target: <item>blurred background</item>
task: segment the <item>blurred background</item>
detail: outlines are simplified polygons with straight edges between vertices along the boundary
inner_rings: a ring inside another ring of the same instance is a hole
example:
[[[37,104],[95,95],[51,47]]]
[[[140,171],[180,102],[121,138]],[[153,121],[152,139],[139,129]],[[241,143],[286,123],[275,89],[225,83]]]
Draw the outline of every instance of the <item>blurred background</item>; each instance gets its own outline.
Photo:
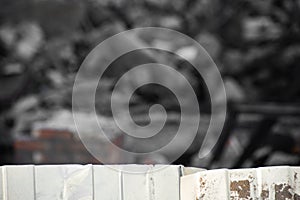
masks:
[[[178,128],[180,112],[175,96],[165,88],[158,85],[149,85],[138,89],[132,97],[130,106],[133,119],[140,125],[149,123],[148,108],[156,102],[165,106],[169,116],[166,125],[159,136],[147,141],[136,140],[122,133],[113,122],[110,105],[111,92],[115,83],[122,74],[137,65],[153,62],[170,64],[187,77],[196,92],[201,110],[201,119],[199,131],[193,143],[184,154],[172,163],[209,168],[227,168],[254,167],[272,165],[300,165],[300,159],[300,15],[300,0],[185,0],[135,0],[131,1],[119,0],[0,0],[0,164],[26,164],[101,163],[88,152],[78,138],[77,129],[88,134],[97,132],[97,128],[88,124],[92,113],[83,106],[79,105],[75,112],[82,118],[82,123],[75,127],[72,114],[72,90],[76,74],[83,60],[96,45],[110,36],[132,28],[153,26],[169,28],[183,33],[191,37],[201,44],[213,59],[222,74],[226,90],[228,107],[225,125],[217,144],[211,153],[205,158],[199,159],[198,154],[205,132],[209,123],[211,101],[217,102],[221,99],[210,99],[206,86],[201,77],[191,66],[188,61],[199,62],[205,69],[206,74],[214,84],[215,79],[206,60],[190,42],[172,35],[165,36],[154,32],[148,35],[136,35],[122,45],[138,46],[144,43],[148,43],[158,48],[162,47],[183,55],[190,60],[185,60],[166,52],[154,51],[150,53],[143,51],[135,51],[123,56],[113,63],[105,73],[101,85],[97,90],[95,108],[112,143],[126,150],[136,152],[150,151],[163,146],[172,139]],[[108,163],[170,163],[170,152],[140,157],[125,157],[113,151],[111,145],[98,143],[94,145],[100,150],[106,152]],[[85,85],[81,90],[83,96],[90,88],[88,83],[94,80],[93,74],[107,59],[118,51],[118,44],[108,47],[105,53],[101,52],[85,71]],[[144,73],[130,77],[130,84],[138,83],[142,79],[153,78],[150,69]],[[179,80],[157,73],[153,79],[166,79],[176,87],[181,87]],[[126,90],[125,86],[119,93],[120,102]],[[214,90],[217,94],[220,87],[216,81]],[[173,151],[178,151],[180,144]]]

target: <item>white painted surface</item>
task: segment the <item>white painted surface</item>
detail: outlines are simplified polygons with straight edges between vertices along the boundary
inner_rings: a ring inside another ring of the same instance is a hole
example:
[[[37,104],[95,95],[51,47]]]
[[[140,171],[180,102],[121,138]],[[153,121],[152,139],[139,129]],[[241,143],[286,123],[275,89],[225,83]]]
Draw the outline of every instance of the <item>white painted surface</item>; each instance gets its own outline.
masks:
[[[257,170],[258,184],[258,190],[259,194],[269,193],[268,194],[268,199],[275,199],[276,194],[276,187],[278,187],[282,184],[283,187],[290,185],[293,181],[290,176],[290,168],[288,167],[277,167],[269,168],[265,167],[267,168],[260,168]]]
[[[34,199],[35,194],[34,193],[34,167],[32,166],[4,166],[3,169],[3,187],[4,185],[3,192],[4,193],[3,198],[5,200],[16,200],[20,199],[25,200],[30,200]]]
[[[150,192],[153,200],[179,200],[180,198],[180,190],[179,186],[180,182],[180,177],[182,173],[182,166],[177,166],[173,165],[167,166],[158,165],[154,166],[153,171],[149,173],[149,182],[151,190]]]
[[[179,185],[181,170],[181,166],[162,166],[142,165],[124,165],[119,167],[121,171],[116,170],[117,166],[94,166],[94,194],[95,200],[142,200],[167,200],[165,199],[179,200]]]
[[[77,199],[86,200],[93,199],[93,190],[92,165],[81,166],[83,165],[63,165],[59,166],[53,165],[54,166],[48,165],[50,166],[35,166],[35,180],[36,200],[55,200],[62,199],[66,200]]]
[[[224,169],[221,169],[217,170],[210,170],[203,172],[199,172],[201,173],[200,186],[200,195],[201,199],[206,200],[213,200],[211,199],[218,200],[224,200],[228,199],[229,194],[228,181],[228,170]]]
[[[131,165],[123,167],[122,176],[122,178],[123,200],[133,200],[137,199],[144,200],[148,200],[152,199],[150,194],[151,188],[151,181],[149,180],[148,173],[152,168],[152,166],[144,165]]]
[[[92,200],[93,198],[93,170],[92,165],[88,165],[84,166],[78,166],[78,169],[67,178],[65,179],[64,186],[64,195],[65,193],[64,199],[73,200],[73,199],[88,200]]]
[[[195,200],[200,199],[200,177],[199,173],[195,174],[191,174],[181,177],[180,190],[180,199],[183,200]]]
[[[4,199],[3,198],[3,174],[2,176],[3,167],[0,167],[0,200]]]
[[[206,171],[206,169],[191,167],[184,167],[183,170],[183,174],[181,178],[180,187],[180,199],[183,200],[187,199],[187,200],[191,199],[195,199],[195,200],[200,198],[200,176],[198,172],[205,171]]]
[[[205,171],[207,170],[203,168],[189,167],[182,167],[182,176],[184,176],[197,173],[198,172]]]
[[[300,167],[291,167],[291,174],[290,174],[293,178],[292,188],[294,189],[294,193],[296,194],[300,194]],[[294,198],[295,200],[297,199],[295,198]]]
[[[122,197],[121,190],[121,173],[114,168],[109,166],[98,165],[94,165],[93,167],[94,187],[94,200],[121,200],[121,195]]]
[[[259,200],[257,199],[266,200],[296,200],[300,199],[300,167],[291,167],[281,166],[279,167],[267,167],[255,169],[220,170],[212,170],[204,171],[181,177],[181,200],[215,200],[219,199],[226,200]]]
[[[6,200],[32,199],[43,200],[74,200],[72,199],[88,200],[92,199],[99,200],[164,200],[168,199],[179,200],[179,193],[180,175],[183,173],[182,166],[170,166],[134,165],[107,166],[99,165],[84,165],[43,165],[39,166],[6,166],[1,168],[4,173],[3,178],[1,173],[0,179],[4,184],[1,188],[1,199]],[[2,192],[2,188],[6,189]]]
[[[90,165],[46,165],[44,166],[6,166],[0,167],[0,200],[28,200],[33,199],[40,200],[89,200],[93,199],[98,200],[186,200],[267,200],[287,200],[291,199],[296,200],[300,199],[300,167],[269,167],[254,169],[243,169],[233,170],[221,169],[217,170],[189,169],[185,169],[181,166],[123,165],[116,166]]]

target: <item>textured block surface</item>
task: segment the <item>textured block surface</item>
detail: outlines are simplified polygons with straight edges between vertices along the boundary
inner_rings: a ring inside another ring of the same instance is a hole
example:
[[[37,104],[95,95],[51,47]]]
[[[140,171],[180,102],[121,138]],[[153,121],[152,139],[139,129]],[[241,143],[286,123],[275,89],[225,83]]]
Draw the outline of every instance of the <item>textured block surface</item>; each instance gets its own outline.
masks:
[[[2,170],[3,172],[3,167],[0,167],[0,199],[3,199],[3,173]]]
[[[150,194],[151,188],[151,182],[148,175],[148,171],[151,170],[152,166],[142,165],[136,165],[131,166],[123,166],[122,177],[122,178],[123,200],[127,200],[138,199],[148,200],[152,199]],[[136,173],[132,172],[136,170]]]
[[[32,166],[4,166],[2,171],[3,173],[3,199],[14,200],[14,199],[31,200],[35,198],[34,179],[34,167]]]
[[[93,185],[94,191],[94,199],[97,200],[117,200],[121,199],[121,173],[117,170],[109,166],[95,165],[93,167],[94,187]]]
[[[179,185],[181,170],[181,166],[163,166],[141,165],[125,165],[121,166],[94,166],[94,194],[95,200],[118,200],[141,200],[139,199],[148,200],[164,200],[166,199],[179,200]],[[122,169],[118,172],[117,168]]]
[[[181,177],[180,190],[181,194],[180,192],[181,197],[180,199],[186,200],[190,200],[194,199],[195,200],[199,200],[200,198],[200,176],[197,172],[197,174],[192,174]]]
[[[182,173],[182,167],[180,166],[166,166],[156,165],[153,170],[149,175],[151,189],[152,199],[159,200],[167,200],[165,199],[179,200],[180,198],[180,186],[179,188],[180,181],[180,177]]]
[[[299,179],[300,167],[289,167],[281,166],[279,167],[268,167],[253,169],[222,170],[212,170],[204,171],[181,177],[181,200],[207,200],[211,199],[234,200],[252,200],[256,199],[267,200],[299,200],[300,183]]]
[[[0,167],[0,200],[28,200],[32,199],[41,200],[51,200],[55,199],[62,200],[71,200],[75,199],[86,200],[141,200],[164,200],[166,199],[179,200],[179,192],[180,176],[182,173],[182,166],[164,166],[142,165],[117,165],[113,166],[95,165],[42,165],[40,166],[8,166]]]
[[[93,199],[93,187],[92,166],[90,165],[83,166],[79,165],[57,166],[35,166],[35,181],[36,199],[46,200],[55,199]]]
[[[235,170],[221,169],[217,170],[189,169],[185,169],[181,166],[139,165],[116,165],[112,166],[94,165],[53,165],[37,166],[26,165],[22,166],[4,166],[0,167],[0,200],[23,200],[38,199],[45,200],[49,199],[68,200],[78,199],[83,200],[166,200],[170,199],[175,200],[256,200],[300,200],[300,167],[269,167],[254,169],[239,169]]]

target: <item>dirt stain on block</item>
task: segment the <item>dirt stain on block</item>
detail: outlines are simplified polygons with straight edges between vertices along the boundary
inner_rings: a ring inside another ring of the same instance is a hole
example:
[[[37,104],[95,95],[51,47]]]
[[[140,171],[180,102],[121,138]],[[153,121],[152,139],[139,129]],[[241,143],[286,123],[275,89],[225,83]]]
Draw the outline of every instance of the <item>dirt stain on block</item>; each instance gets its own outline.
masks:
[[[286,184],[277,184],[279,185],[275,185],[275,199],[277,200],[281,200],[292,199],[293,196],[290,191],[291,190],[291,186]]]
[[[267,190],[262,190],[261,195],[261,197],[263,200],[268,199],[269,195],[269,191]]]
[[[244,199],[250,198],[250,184],[248,180],[242,180],[238,181],[232,181],[230,184],[230,190],[237,193],[238,194],[238,198],[246,198]]]
[[[200,177],[199,182],[200,180],[200,189],[204,191],[202,193],[201,191],[200,197],[195,200],[197,200],[201,199],[205,197],[206,188],[205,185],[206,187],[206,182],[204,178]]]
[[[293,199],[296,200],[300,200],[300,195],[296,194],[295,193]]]

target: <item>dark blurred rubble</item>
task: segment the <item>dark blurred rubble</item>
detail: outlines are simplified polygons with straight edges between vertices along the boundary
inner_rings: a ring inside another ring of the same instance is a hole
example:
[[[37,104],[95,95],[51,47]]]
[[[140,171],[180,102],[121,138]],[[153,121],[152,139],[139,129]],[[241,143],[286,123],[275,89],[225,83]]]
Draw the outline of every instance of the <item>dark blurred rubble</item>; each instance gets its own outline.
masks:
[[[108,37],[127,29],[138,27],[155,26],[170,28],[186,34],[201,43],[216,63],[224,78],[228,101],[235,103],[280,103],[298,105],[300,98],[299,69],[300,57],[300,0],[268,0],[264,1],[244,0],[151,0],[135,1],[113,0],[43,0],[23,0],[19,1],[3,0],[0,3],[0,111],[0,148],[2,153],[0,163],[27,163],[96,162],[84,153],[78,158],[62,152],[74,150],[64,149],[59,154],[60,139],[44,140],[44,136],[49,134],[67,136],[71,132],[76,135],[71,115],[73,82],[79,67],[91,49]],[[96,107],[98,115],[107,121],[107,126],[113,129],[113,137],[120,143],[127,143],[112,123],[110,105],[110,94],[113,84],[123,70],[128,70],[132,65],[141,64],[137,59],[133,64],[134,53],[122,59],[107,73],[107,77],[96,95]],[[238,118],[233,136],[226,144],[227,154],[213,166],[230,166],[232,157],[238,157],[246,144],[254,123],[264,118],[264,114],[252,115],[243,112]],[[142,35],[132,41],[135,46],[142,42],[148,42],[157,47],[163,46],[179,54],[184,54],[192,60],[203,62],[194,46],[171,36],[167,38],[154,33],[150,35]],[[177,65],[179,70],[186,75],[197,92],[201,105],[209,107],[207,92],[200,76],[184,62],[164,53],[154,58],[143,53],[141,63],[154,60]],[[160,88],[150,91],[145,88],[133,97],[134,111],[140,119],[147,109],[146,105],[159,101],[176,114],[176,107],[167,92]],[[300,143],[298,133],[300,126],[299,120],[289,116],[273,116],[276,120],[271,129],[289,136]],[[193,164],[202,166],[206,161],[198,160],[197,155],[201,141],[196,141],[181,161],[185,164],[190,163],[194,155]],[[93,131],[86,121],[88,112],[83,108],[77,112],[83,113],[83,125],[82,130]],[[88,75],[92,75],[95,66],[91,66],[87,74],[86,87],[81,88],[83,96],[89,88],[88,81],[94,80]],[[142,162],[167,162],[168,158],[163,155]],[[15,160],[10,159],[12,142],[16,144]],[[78,142],[73,137],[65,143],[73,148]],[[105,56],[111,56],[106,54],[95,59],[96,63],[105,62]],[[51,151],[57,152],[61,157],[44,156]],[[206,71],[212,82],[216,80],[211,74],[208,66]],[[131,77],[136,84],[142,76]],[[284,154],[268,162],[279,160],[288,154]],[[204,120],[202,127],[204,133],[208,122]],[[298,162],[298,153],[292,156],[292,160]],[[176,87],[181,87],[179,83],[170,78]],[[118,162],[118,155],[110,162]],[[33,146],[28,146],[25,141],[29,141]],[[128,162],[135,161],[130,158],[126,158]],[[172,126],[166,131],[173,132]],[[214,91],[218,93],[218,83]],[[38,138],[42,138],[40,142],[35,143]],[[42,133],[38,137],[33,133]],[[150,74],[146,72],[145,79]],[[165,78],[163,74],[158,76]],[[48,145],[52,146],[44,149]]]

